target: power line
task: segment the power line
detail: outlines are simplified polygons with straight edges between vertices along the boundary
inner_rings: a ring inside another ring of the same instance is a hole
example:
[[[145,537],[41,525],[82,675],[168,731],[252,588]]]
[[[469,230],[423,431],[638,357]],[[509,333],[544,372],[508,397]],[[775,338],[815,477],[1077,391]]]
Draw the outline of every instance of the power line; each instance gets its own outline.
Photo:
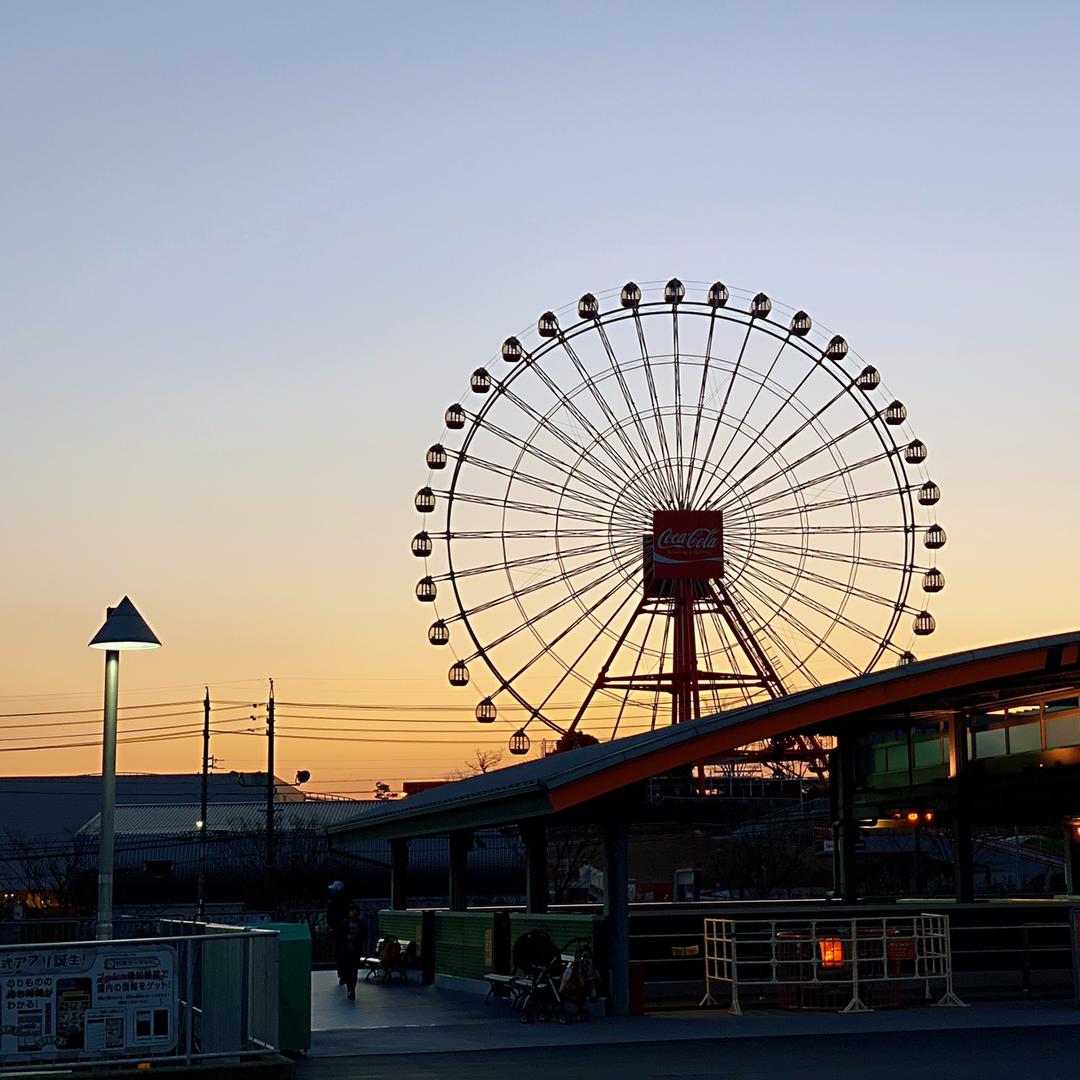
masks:
[[[39,723],[30,723],[3,725],[7,728],[18,730],[22,729],[44,727],[52,728],[61,727],[95,725],[100,726],[100,709],[94,710],[99,716],[80,720],[66,720],[46,721]],[[143,714],[127,717],[121,716],[119,721],[158,719],[202,715],[198,710],[182,710],[182,711],[153,714]],[[240,706],[226,706],[214,711],[235,711],[241,708]]]
[[[5,719],[12,718],[95,713],[100,714],[102,710],[100,706],[92,708],[57,710],[50,710],[31,712],[7,713],[0,713],[0,718]],[[173,702],[167,702],[125,705],[117,707],[121,710],[156,708],[169,708],[181,706],[198,705],[199,701],[177,701]]]

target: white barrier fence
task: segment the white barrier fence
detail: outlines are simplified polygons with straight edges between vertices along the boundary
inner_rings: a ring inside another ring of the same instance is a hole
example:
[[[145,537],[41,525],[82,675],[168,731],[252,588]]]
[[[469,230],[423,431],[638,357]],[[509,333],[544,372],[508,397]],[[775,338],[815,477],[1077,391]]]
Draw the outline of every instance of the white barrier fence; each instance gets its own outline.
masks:
[[[278,931],[187,924],[180,934],[141,938],[0,946],[0,1072],[17,1067],[21,1073],[139,1063],[145,1066],[261,1055],[278,1050]]]
[[[722,983],[730,987],[730,1013],[741,1016],[740,991],[774,989],[780,1005],[791,1009],[857,1012],[901,1004],[905,989],[921,983],[926,1001],[933,1001],[932,985],[937,984],[942,995],[934,1004],[941,1006],[964,1006],[953,991],[949,918],[940,914],[915,914],[885,917],[752,920],[711,918],[704,919],[705,965],[705,996],[700,1005],[716,1004],[712,988]]]

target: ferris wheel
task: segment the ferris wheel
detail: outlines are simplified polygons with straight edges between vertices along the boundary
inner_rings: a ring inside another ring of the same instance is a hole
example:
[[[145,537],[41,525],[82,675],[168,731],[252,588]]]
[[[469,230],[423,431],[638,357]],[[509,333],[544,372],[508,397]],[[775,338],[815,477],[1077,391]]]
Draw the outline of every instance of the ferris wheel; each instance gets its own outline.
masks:
[[[468,394],[445,411],[445,433],[425,454],[431,476],[414,498],[424,521],[410,548],[426,565],[415,596],[434,610],[427,641],[450,654],[448,682],[478,688],[477,721],[510,720],[512,754],[529,752],[529,727],[547,729],[572,746],[585,734],[615,736],[709,714],[914,659],[912,641],[935,631],[927,599],[946,585],[935,558],[947,537],[933,515],[941,490],[926,474],[927,447],[908,428],[906,406],[886,392],[878,370],[860,360],[843,339],[761,294],[674,279],[641,287],[634,283],[541,316],[533,329],[505,339],[497,357],[471,373]]]

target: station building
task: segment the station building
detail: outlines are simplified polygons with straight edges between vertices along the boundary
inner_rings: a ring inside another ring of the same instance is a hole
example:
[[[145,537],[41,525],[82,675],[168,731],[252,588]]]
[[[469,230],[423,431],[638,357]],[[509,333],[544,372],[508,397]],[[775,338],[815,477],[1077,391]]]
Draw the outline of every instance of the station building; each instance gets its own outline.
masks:
[[[835,884],[828,911],[863,905],[859,853],[868,832],[929,822],[949,835],[955,919],[972,910],[977,922],[989,908],[979,909],[974,837],[981,826],[1021,823],[1059,830],[1064,841],[1063,888],[1068,895],[1080,887],[1080,631],[966,651],[869,674],[665,729],[580,748],[432,789],[397,803],[386,803],[328,829],[333,845],[378,840],[389,844],[391,906],[382,916],[384,929],[428,938],[428,966],[435,974],[470,979],[500,959],[488,933],[475,933],[492,914],[469,911],[469,858],[477,831],[514,828],[525,852],[525,908],[508,914],[510,933],[544,925],[564,937],[584,931],[593,934],[609,975],[608,995],[616,1013],[630,1009],[632,940],[647,949],[651,928],[700,925],[701,907],[631,905],[636,837],[658,828],[690,831],[722,812],[722,800],[690,795],[689,770],[748,744],[795,734],[832,737],[830,839]],[[549,909],[548,838],[554,829],[593,828],[603,847],[603,907],[599,910]],[[445,838],[449,850],[448,909],[424,920],[410,904],[411,845],[432,836]],[[1030,918],[1052,919],[1055,905],[1042,904]]]

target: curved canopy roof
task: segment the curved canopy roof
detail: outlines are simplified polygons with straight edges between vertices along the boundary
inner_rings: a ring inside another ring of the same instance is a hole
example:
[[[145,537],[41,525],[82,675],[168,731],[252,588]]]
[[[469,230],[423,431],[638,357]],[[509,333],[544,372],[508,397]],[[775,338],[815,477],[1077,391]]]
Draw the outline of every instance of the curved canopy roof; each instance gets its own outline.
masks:
[[[799,732],[836,732],[888,723],[891,717],[930,709],[979,707],[1006,697],[1080,684],[1080,630],[1069,633],[970,650],[852,678],[771,701],[620,739],[558,754],[434,788],[404,800],[380,805],[357,821],[335,825],[329,832],[350,839],[389,839],[444,834],[452,830],[509,824],[566,810],[652,776],[722,754],[749,743]]]

